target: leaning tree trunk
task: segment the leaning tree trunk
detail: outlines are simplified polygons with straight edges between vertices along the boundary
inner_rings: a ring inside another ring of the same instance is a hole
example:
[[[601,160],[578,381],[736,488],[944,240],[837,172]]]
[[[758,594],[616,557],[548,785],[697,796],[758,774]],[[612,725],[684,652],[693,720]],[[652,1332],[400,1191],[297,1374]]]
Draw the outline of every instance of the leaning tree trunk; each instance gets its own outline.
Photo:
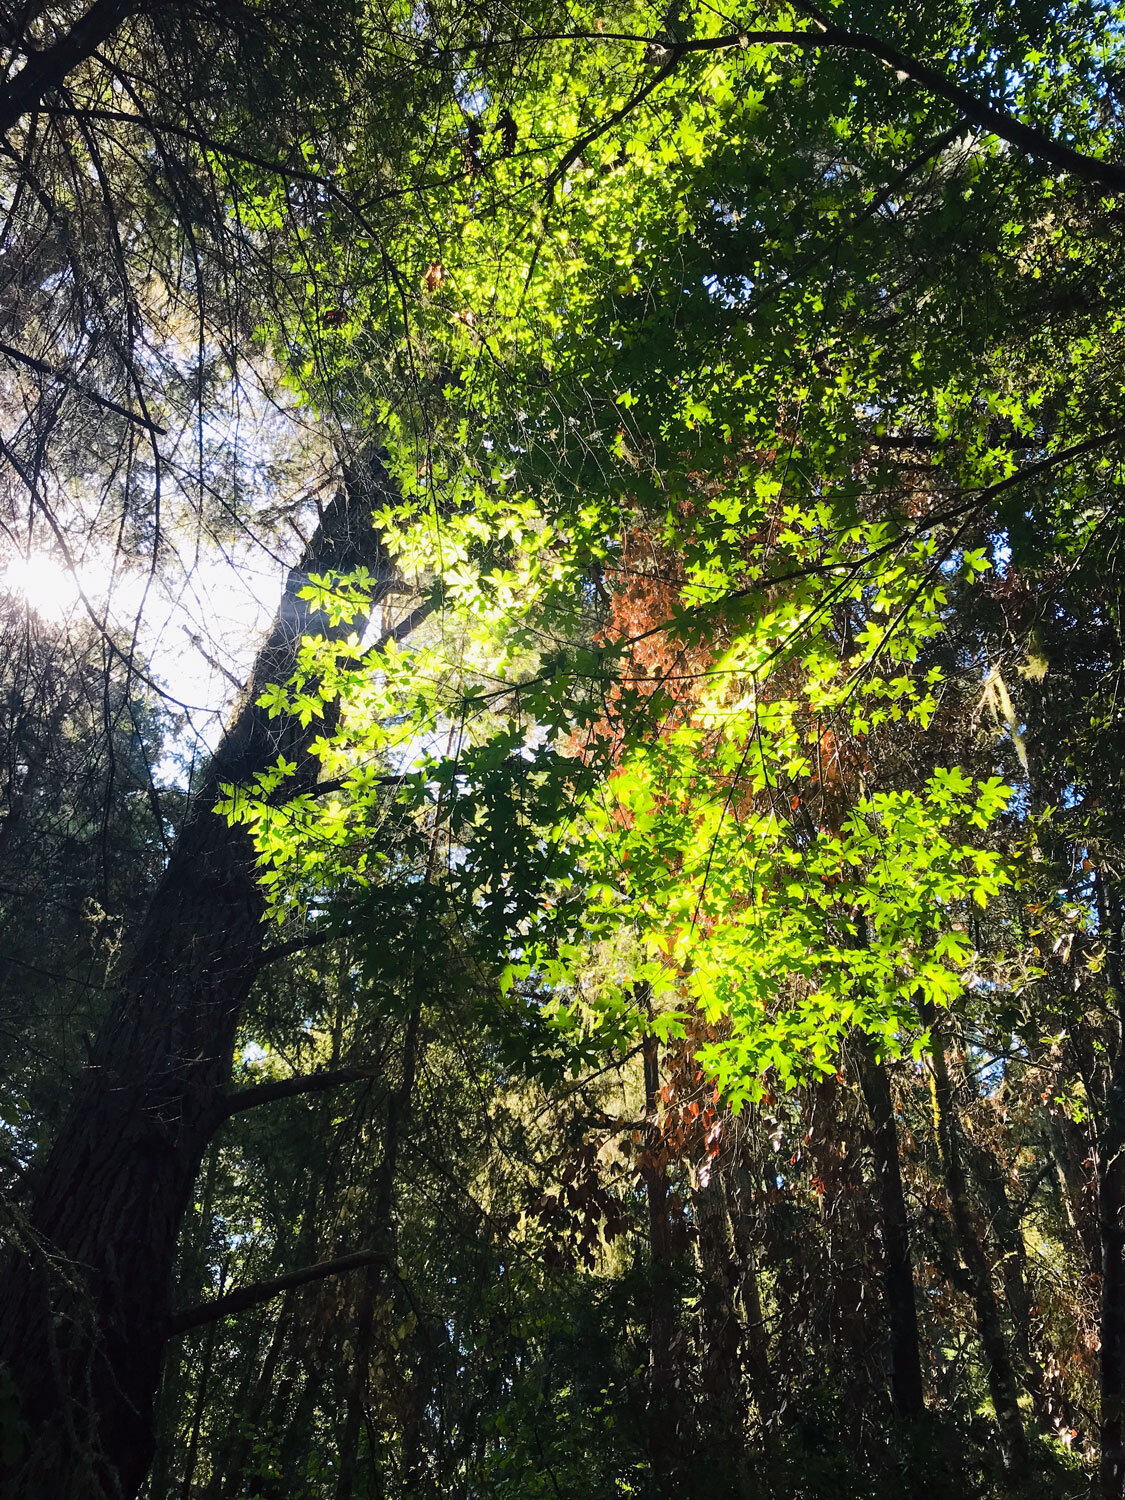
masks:
[[[26,1439],[19,1460],[0,1454],[0,1491],[10,1500],[136,1494],[148,1468],[153,1450],[153,1406],[166,1341],[177,1237],[206,1146],[221,1118],[239,1015],[263,962],[263,908],[250,835],[212,811],[222,783],[243,783],[283,756],[302,765],[323,724],[301,727],[294,716],[273,720],[255,703],[267,684],[289,679],[302,634],[343,635],[356,626],[335,627],[298,596],[310,573],[368,567],[384,589],[391,581],[390,560],[370,520],[374,493],[389,491],[389,475],[377,462],[365,476],[342,485],[289,579],[270,636],[259,654],[246,698],[199,788],[139,933],[135,951],[50,1155],[36,1175],[23,1253],[12,1253],[0,1289],[0,1356],[16,1384]]]

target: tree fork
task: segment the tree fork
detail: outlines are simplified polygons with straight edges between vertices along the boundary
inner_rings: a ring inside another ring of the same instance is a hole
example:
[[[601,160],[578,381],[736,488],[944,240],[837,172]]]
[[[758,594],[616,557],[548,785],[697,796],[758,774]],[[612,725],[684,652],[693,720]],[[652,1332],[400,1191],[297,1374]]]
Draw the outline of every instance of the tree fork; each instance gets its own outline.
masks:
[[[28,1438],[20,1457],[0,1456],[0,1490],[11,1500],[57,1494],[80,1500],[111,1493],[132,1500],[147,1473],[153,1446],[153,1405],[170,1324],[172,1279],[179,1230],[207,1144],[224,1113],[234,1040],[243,1005],[263,962],[263,906],[250,834],[213,813],[223,783],[244,783],[283,754],[302,768],[323,725],[300,726],[295,717],[272,722],[256,702],[266,685],[290,678],[303,634],[346,635],[355,625],[334,626],[299,596],[310,573],[367,567],[376,578],[375,604],[393,579],[392,562],[370,519],[376,495],[385,503],[394,486],[381,459],[370,459],[361,470],[350,468],[300,561],[290,572],[274,626],[257,659],[245,699],[198,789],[137,938],[135,950],[49,1157],[37,1174],[29,1217],[35,1252],[9,1255],[0,1298],[0,1356],[16,1383]]]

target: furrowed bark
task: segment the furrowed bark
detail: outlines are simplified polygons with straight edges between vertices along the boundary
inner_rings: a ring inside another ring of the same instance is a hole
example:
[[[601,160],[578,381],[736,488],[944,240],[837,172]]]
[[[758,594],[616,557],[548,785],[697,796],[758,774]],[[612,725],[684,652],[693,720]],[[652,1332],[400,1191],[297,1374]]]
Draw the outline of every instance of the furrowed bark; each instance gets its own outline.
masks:
[[[154,1399],[170,1322],[172,1276],[178,1232],[206,1146],[223,1115],[236,1027],[263,957],[262,900],[250,836],[212,811],[222,783],[244,783],[283,755],[303,767],[322,723],[302,728],[296,718],[271,719],[255,702],[267,684],[290,678],[302,634],[345,635],[356,625],[336,627],[297,596],[311,573],[367,567],[377,579],[377,596],[392,580],[392,563],[370,521],[376,495],[385,504],[392,482],[380,461],[343,484],[289,580],[271,633],[259,655],[246,698],[195,796],[138,936],[135,951],[49,1157],[38,1171],[30,1215],[35,1250],[10,1255],[0,1291],[0,1356],[16,1382],[29,1440],[20,1456],[0,1455],[0,1489],[9,1500],[37,1500],[48,1494],[80,1500],[105,1494],[136,1495],[152,1456]]]

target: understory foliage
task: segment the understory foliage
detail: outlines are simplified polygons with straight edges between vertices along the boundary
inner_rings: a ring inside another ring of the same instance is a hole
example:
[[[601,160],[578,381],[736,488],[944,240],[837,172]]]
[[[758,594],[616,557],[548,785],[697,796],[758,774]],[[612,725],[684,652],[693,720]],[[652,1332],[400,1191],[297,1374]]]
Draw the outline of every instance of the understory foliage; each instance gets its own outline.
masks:
[[[166,568],[171,536],[326,528],[323,476],[293,505],[291,463],[225,453],[245,361],[266,400],[306,430],[304,462],[338,454],[341,492],[374,510],[378,564],[304,569],[281,605],[319,623],[236,711],[267,715],[275,738],[193,811],[151,768],[186,732],[137,654],[93,607],[57,635],[14,595],[0,594],[0,914],[6,1031],[31,1045],[0,1071],[4,1219],[14,1249],[76,1288],[87,1272],[39,1241],[34,1205],[68,1106],[115,1075],[97,1033],[116,976],[153,947],[144,901],[169,881],[180,822],[211,814],[255,876],[267,935],[251,966],[181,1233],[147,1500],[607,1497],[1105,1496],[1125,1492],[1125,810],[1122,803],[1125,119],[1119,6],[973,3],[551,6],[250,5],[223,23],[209,8],[119,7],[96,47],[7,124],[0,334],[28,341],[2,389],[12,493],[61,552],[87,521]],[[193,1059],[169,1044],[150,1094],[131,1076],[115,1107],[168,1137],[206,1110],[174,1092]],[[0,1375],[0,1464],[43,1463],[15,1366]],[[1,23],[26,73],[86,25],[60,10]],[[93,1431],[82,1496],[114,1493],[115,1456]]]

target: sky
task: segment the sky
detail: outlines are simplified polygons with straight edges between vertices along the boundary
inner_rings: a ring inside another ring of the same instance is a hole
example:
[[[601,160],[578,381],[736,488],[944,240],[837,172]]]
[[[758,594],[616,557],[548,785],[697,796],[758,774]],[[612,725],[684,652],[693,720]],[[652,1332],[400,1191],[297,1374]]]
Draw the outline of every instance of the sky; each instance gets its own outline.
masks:
[[[312,493],[331,481],[324,442],[305,415],[263,397],[244,384],[206,417],[206,474],[193,489],[191,457],[182,435],[172,437],[161,501],[158,566],[153,569],[151,555],[131,557],[120,541],[120,518],[109,489],[89,495],[59,487],[52,497],[64,546],[31,507],[19,518],[27,498],[14,483],[8,504],[14,523],[0,530],[0,585],[45,621],[87,628],[92,615],[118,650],[134,657],[145,676],[160,687],[181,725],[155,770],[157,782],[183,782],[188,766],[216,745],[226,716],[250,674],[254,657],[276,611],[287,572],[317,521]]]

